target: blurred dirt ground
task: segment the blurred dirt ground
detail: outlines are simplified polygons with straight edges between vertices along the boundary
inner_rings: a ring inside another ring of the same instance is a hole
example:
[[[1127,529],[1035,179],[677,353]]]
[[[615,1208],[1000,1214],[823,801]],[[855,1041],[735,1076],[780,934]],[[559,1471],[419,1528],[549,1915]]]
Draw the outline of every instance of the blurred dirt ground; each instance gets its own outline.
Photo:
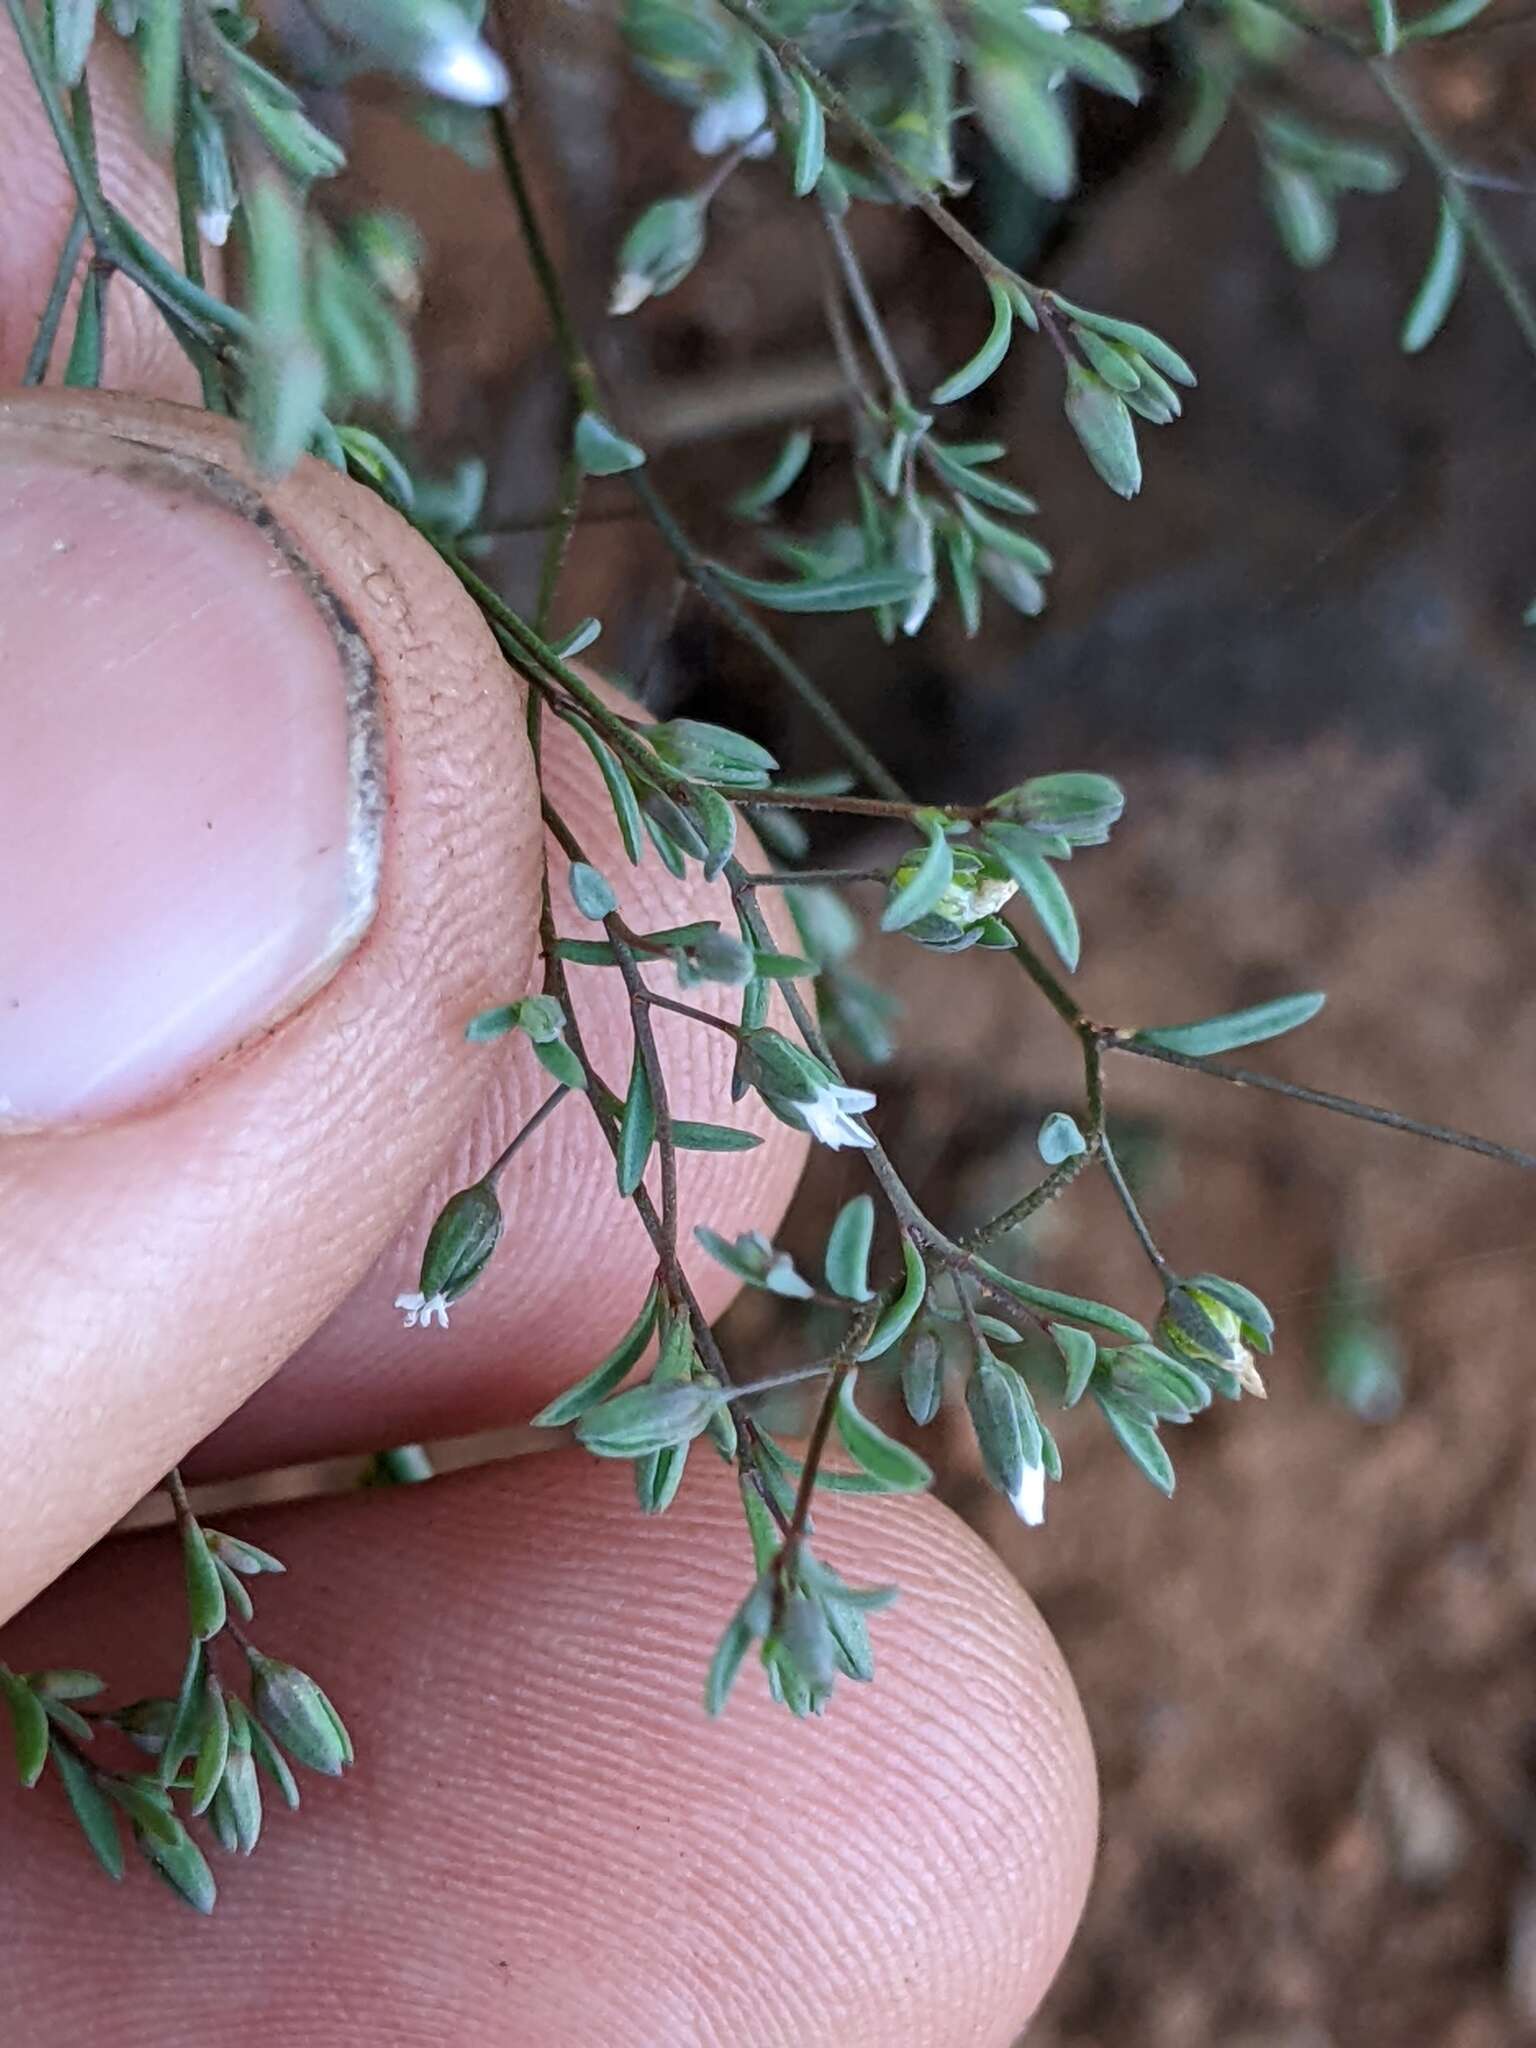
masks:
[[[965,422],[1011,441],[1060,565],[1041,621],[1001,620],[971,647],[945,632],[885,656],[864,623],[821,622],[793,639],[838,702],[925,795],[976,796],[1034,770],[1098,765],[1124,779],[1131,805],[1113,844],[1074,863],[1089,1012],[1130,1024],[1176,1021],[1301,986],[1331,992],[1324,1018],[1261,1058],[1277,1072],[1529,1144],[1536,1126],[1536,664],[1518,618],[1536,590],[1536,433],[1530,360],[1478,277],[1426,359],[1404,362],[1394,336],[1429,245],[1434,194],[1416,169],[1395,198],[1346,201],[1340,256],[1304,277],[1277,255],[1242,138],[1227,136],[1197,178],[1175,179],[1157,111],[1094,142],[1090,195],[1068,222],[1021,218],[984,165],[971,208],[1041,249],[1047,282],[1165,332],[1202,372],[1184,422],[1143,436],[1148,481],[1136,505],[1120,506],[1089,475],[1059,418],[1055,365],[1024,346]],[[1494,2048],[1536,2038],[1536,1534],[1529,1332],[1536,1326],[1536,1190],[1506,1168],[1129,1060],[1111,1067],[1113,1118],[1137,1142],[1149,1215],[1176,1264],[1238,1273],[1269,1299],[1282,1324],[1271,1398],[1173,1432],[1179,1496],[1159,1499],[1086,1416],[1061,1432],[1068,1474],[1042,1531],[1022,1530],[985,1490],[948,1422],[943,1487],[1020,1574],[1074,1665],[1103,1764],[1104,1855],[1086,1926],[1030,2041],[1040,2048]],[[661,450],[657,475],[711,544],[737,548],[710,510],[830,388],[806,263],[805,229],[770,174],[749,169],[721,198],[719,248],[685,287],[603,345],[634,425]],[[886,1134],[934,1213],[960,1225],[987,1213],[1035,1176],[1034,1130],[1073,1087],[1072,1049],[1006,960],[953,962],[892,940],[862,961],[900,991],[909,1019],[881,1088]],[[504,524],[535,520],[553,500],[558,385],[529,281],[490,184],[413,144],[382,114],[363,179],[441,234],[424,310],[436,452],[494,447],[493,502]],[[617,81],[605,40],[569,14],[541,18],[528,118],[586,319],[596,320],[622,223],[685,176],[679,120]],[[829,757],[747,658],[676,594],[660,550],[642,528],[598,519],[580,537],[567,610],[605,617],[604,648],[668,708],[707,700],[807,768]],[[1463,156],[1518,188],[1487,200],[1514,247],[1536,260],[1536,40],[1510,32],[1439,59],[1423,89]],[[917,223],[864,212],[858,230],[916,382],[969,353],[983,312],[966,274]],[[1377,1282],[1406,1361],[1403,1414],[1373,1427],[1321,1396],[1314,1355],[1336,1247]],[[1144,1270],[1098,1185],[1077,1188],[1028,1246],[1033,1271],[1152,1312]],[[811,1247],[858,1168],[825,1156],[790,1238]],[[1316,81],[1355,119],[1375,125],[1381,107],[1329,72]],[[537,540],[508,539],[494,565],[512,587],[529,575]],[[801,509],[827,511],[814,470]]]

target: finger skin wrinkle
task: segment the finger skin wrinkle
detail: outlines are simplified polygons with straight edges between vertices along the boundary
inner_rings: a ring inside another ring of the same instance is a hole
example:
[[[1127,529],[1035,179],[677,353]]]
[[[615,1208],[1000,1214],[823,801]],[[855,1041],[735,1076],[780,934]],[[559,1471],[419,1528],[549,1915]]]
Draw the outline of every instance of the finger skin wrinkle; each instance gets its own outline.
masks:
[[[217,1861],[224,1896],[211,1923],[183,1918],[144,1880],[103,1901],[81,1969],[59,1967],[89,1876],[54,1795],[7,1794],[0,1910],[22,2039],[43,2012],[61,2042],[88,2025],[115,2048],[375,2047],[378,2042],[506,2048],[1008,2048],[1054,1971],[1082,1903],[1095,1832],[1092,1767],[1076,1697],[1038,1618],[978,1541],[932,1502],[838,1504],[822,1516],[818,1544],[856,1582],[896,1579],[902,1597],[874,1619],[875,1684],[841,1687],[826,1718],[800,1724],[772,1705],[750,1660],[721,1721],[704,1717],[699,1693],[707,1656],[751,1569],[732,1484],[718,1463],[700,1464],[668,1517],[639,1520],[626,1470],[562,1455],[380,1496],[249,1518],[249,1533],[286,1558],[290,1577],[259,1587],[259,1639],[319,1675],[353,1727],[360,1763],[342,1786],[306,1779],[303,1811],[273,1814],[252,1862]],[[135,1540],[81,1567],[0,1640],[0,1654],[22,1665],[77,1660],[83,1637],[128,1692],[164,1681],[179,1659],[170,1600],[150,1606],[147,1589],[175,1575],[167,1538]]]

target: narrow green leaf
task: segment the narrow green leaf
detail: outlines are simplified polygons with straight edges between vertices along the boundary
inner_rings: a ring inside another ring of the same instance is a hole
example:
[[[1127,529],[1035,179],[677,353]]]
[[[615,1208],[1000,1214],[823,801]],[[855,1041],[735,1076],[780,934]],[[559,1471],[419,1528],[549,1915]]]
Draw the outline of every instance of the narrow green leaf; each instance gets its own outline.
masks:
[[[600,922],[617,908],[617,900],[610,884],[598,869],[585,862],[572,862],[569,873],[569,888],[574,903],[583,916],[595,922]]]
[[[1399,46],[1400,32],[1394,0],[1368,0],[1370,17],[1378,48],[1383,57],[1391,57]]]
[[[1480,16],[1490,4],[1492,0],[1446,0],[1446,4],[1431,10],[1403,28],[1403,40],[1435,37],[1465,27]]]
[[[211,1914],[217,1901],[217,1887],[211,1871],[201,1851],[184,1830],[178,1828],[178,1839],[173,1843],[167,1843],[146,1832],[135,1829],[135,1842],[157,1872],[185,1903],[201,1914]]]
[[[581,414],[576,424],[573,447],[577,462],[585,476],[604,477],[626,473],[644,465],[646,459],[644,450],[618,433],[616,429],[598,413],[589,409]]]
[[[872,1299],[868,1284],[868,1264],[874,1229],[875,1215],[873,1199],[866,1193],[853,1197],[839,1212],[828,1237],[825,1254],[825,1272],[829,1287],[846,1300],[862,1303]]]
[[[148,1835],[163,1846],[174,1847],[184,1832],[172,1806],[169,1792],[159,1787],[117,1777],[103,1777],[98,1788],[127,1814],[137,1833]]]
[[[1327,998],[1320,992],[1308,992],[1280,998],[1232,1013],[1225,1013],[1185,1025],[1145,1030],[1132,1034],[1131,1041],[1199,1057],[1210,1056],[1277,1037],[1303,1025],[1321,1010]]]
[[[743,576],[711,561],[707,573],[736,594],[762,606],[789,613],[846,613],[903,603],[913,595],[918,579],[902,569],[855,569],[839,575],[797,582],[767,581]]]
[[[751,954],[756,977],[769,980],[787,980],[813,978],[818,971],[816,964],[802,957],[755,949]]]
[[[1044,575],[1054,566],[1049,552],[1031,537],[988,517],[967,499],[962,498],[958,509],[966,525],[983,545],[1021,562],[1034,573]]]
[[[27,1682],[34,1691],[51,1699],[68,1701],[94,1697],[105,1689],[105,1682],[95,1673],[75,1668],[50,1668],[28,1674]]]
[[[825,164],[825,121],[820,103],[808,82],[797,72],[791,77],[796,99],[797,128],[792,183],[795,197],[807,197],[820,181]]]
[[[1171,1496],[1175,1486],[1175,1476],[1171,1460],[1158,1435],[1155,1425],[1132,1407],[1113,1395],[1096,1393],[1095,1398],[1116,1437],[1132,1460],[1160,1491]]]
[[[53,1760],[78,1824],[99,1864],[110,1878],[120,1881],[125,1868],[122,1842],[113,1808],[98,1788],[93,1772],[59,1739],[52,1743]]]
[[[139,55],[143,84],[145,119],[151,135],[162,142],[172,135],[181,80],[182,60],[182,0],[146,0],[141,12]]]
[[[561,1085],[576,1091],[586,1091],[587,1077],[576,1054],[562,1036],[553,1039],[533,1042],[534,1054],[540,1065]]]
[[[97,0],[50,0],[47,14],[51,48],[50,53],[54,75],[60,85],[71,90],[79,84],[84,73],[96,26]]]
[[[1080,956],[1080,934],[1075,912],[1063,884],[1044,856],[1026,842],[1027,828],[990,827],[984,829],[982,838],[1018,884],[1068,973],[1076,971]]]
[[[704,1700],[706,1712],[713,1717],[718,1716],[723,1710],[745,1657],[755,1638],[753,1630],[744,1616],[744,1610],[739,1608],[727,1625],[713,1654],[706,1679]]]
[[[1148,1341],[1148,1332],[1139,1322],[1109,1305],[1036,1286],[1006,1273],[985,1261],[980,1261],[981,1269],[1006,1291],[1028,1305],[1051,1314],[1070,1317],[1134,1341]]]
[[[107,286],[107,274],[93,266],[87,270],[78,301],[74,332],[63,381],[67,388],[96,389],[101,381]]]
[[[222,1582],[200,1526],[194,1518],[188,1518],[181,1529],[188,1617],[193,1634],[206,1642],[224,1627],[227,1616],[226,1599]]]
[[[666,1446],[646,1453],[634,1461],[634,1481],[637,1501],[642,1513],[658,1516],[670,1507],[680,1487],[692,1445],[686,1442]],[[712,1423],[728,1411],[718,1407],[710,1418]]]
[[[812,436],[809,430],[801,428],[790,432],[770,467],[758,482],[742,492],[732,501],[730,509],[737,517],[758,519],[791,488],[803,471],[812,449]]]
[[[868,1341],[858,1355],[858,1362],[867,1363],[884,1354],[904,1335],[920,1308],[927,1292],[927,1271],[920,1252],[904,1232],[901,1239],[904,1267],[903,1285],[899,1295],[880,1315]]]
[[[720,1153],[754,1150],[763,1142],[759,1135],[711,1123],[686,1120],[674,1120],[672,1127],[673,1142],[679,1150]]]
[[[989,280],[988,287],[992,308],[992,324],[986,339],[973,357],[938,386],[931,395],[930,403],[937,405],[952,403],[973,393],[993,375],[1006,357],[1011,340],[1014,313],[1012,301],[1002,285]]]
[[[551,652],[561,661],[570,661],[593,645],[601,635],[602,628],[601,623],[597,618],[589,616],[579,622],[569,633],[550,643]]]
[[[1242,1284],[1217,1275],[1201,1274],[1190,1277],[1187,1285],[1211,1295],[1233,1310],[1246,1331],[1254,1333],[1265,1341],[1262,1347],[1267,1350],[1274,1333],[1274,1319],[1264,1302]]]
[[[159,1757],[158,1774],[161,1784],[168,1784],[175,1778],[185,1758],[193,1752],[202,1705],[202,1690],[205,1656],[201,1639],[194,1637],[190,1647],[169,1731]]]
[[[204,1688],[204,1704],[191,1794],[190,1811],[194,1816],[204,1813],[211,1804],[228,1760],[230,1733],[230,1723],[222,1688],[210,1674]]]
[[[1075,1406],[1086,1389],[1093,1374],[1098,1354],[1096,1341],[1089,1333],[1065,1324],[1054,1323],[1049,1326],[1052,1338],[1060,1352],[1067,1369],[1067,1379],[1062,1405],[1069,1407]]]
[[[278,1787],[285,1804],[291,1810],[297,1810],[301,1802],[300,1788],[288,1762],[266,1731],[259,1723],[247,1717],[252,1753],[257,1763],[273,1780]]]
[[[1424,275],[1404,322],[1399,342],[1405,353],[1419,353],[1435,338],[1449,314],[1461,284],[1465,262],[1465,235],[1459,218],[1444,199],[1440,205],[1436,237]]]
[[[586,721],[574,716],[567,716],[567,721],[584,741],[597,764],[611,801],[625,851],[632,864],[639,865],[645,845],[645,833],[637,798],[627,775],[611,750]]]
[[[1124,396],[1137,390],[1141,382],[1140,373],[1132,361],[1111,341],[1077,322],[1071,330],[1072,336],[1090,365],[1109,387]]]
[[[1284,248],[1294,263],[1308,269],[1321,266],[1332,254],[1337,240],[1337,222],[1332,201],[1317,179],[1297,166],[1272,158],[1266,162],[1265,193]]]
[[[930,914],[952,883],[954,871],[953,849],[942,824],[936,820],[927,825],[928,846],[918,866],[908,878],[892,889],[880,919],[881,930],[896,933]]]
[[[215,1556],[215,1565],[225,1592],[226,1600],[243,1623],[253,1620],[254,1608],[251,1596],[241,1579],[223,1557]]]
[[[971,83],[978,114],[989,138],[1026,184],[1049,199],[1065,199],[1076,183],[1076,152],[1072,128],[1056,94],[1052,93],[1033,67],[989,38],[973,53]]]
[[[836,1426],[843,1445],[858,1466],[892,1493],[922,1491],[932,1484],[932,1469],[910,1448],[885,1434],[858,1409],[855,1398],[855,1374],[850,1373],[843,1381],[837,1401]]]
[[[914,1341],[902,1364],[901,1381],[904,1402],[910,1417],[919,1427],[927,1426],[938,1414],[943,1399],[943,1348],[935,1332],[923,1331]]]
[[[629,1084],[621,1119],[616,1167],[619,1192],[628,1199],[640,1184],[656,1135],[655,1109],[650,1084],[638,1041],[635,1047]]]
[[[533,1419],[534,1427],[557,1428],[572,1422],[619,1386],[643,1355],[654,1328],[659,1297],[657,1288],[652,1285],[640,1312],[612,1350],[596,1367],[544,1407]]]
[[[923,452],[945,481],[964,496],[1001,510],[1025,516],[1035,513],[1039,508],[1036,500],[1023,491],[955,459],[955,451],[930,438],[923,442]]]
[[[49,1745],[48,1717],[43,1706],[29,1685],[4,1666],[0,1664],[0,1691],[3,1695],[11,1722],[14,1756],[19,1782],[28,1789],[36,1785],[46,1763]]]
[[[1144,326],[1088,309],[1054,293],[1050,296],[1055,307],[1081,326],[1087,327],[1108,338],[1123,343],[1177,383],[1193,388],[1197,382],[1196,374],[1186,359],[1163,338]]]

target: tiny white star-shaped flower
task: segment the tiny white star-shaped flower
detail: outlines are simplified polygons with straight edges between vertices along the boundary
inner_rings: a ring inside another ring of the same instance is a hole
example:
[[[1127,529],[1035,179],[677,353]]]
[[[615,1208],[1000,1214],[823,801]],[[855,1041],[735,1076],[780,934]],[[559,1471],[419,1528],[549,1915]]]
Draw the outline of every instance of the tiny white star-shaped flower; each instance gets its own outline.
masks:
[[[429,1297],[419,1292],[401,1294],[395,1298],[394,1306],[404,1312],[404,1324],[406,1328],[430,1328],[435,1318],[439,1328],[448,1329],[448,1300],[441,1291]]]
[[[1046,1477],[1043,1464],[1025,1467],[1017,1489],[1010,1497],[1012,1506],[1022,1521],[1031,1526],[1041,1526],[1045,1517],[1045,1495]]]
[[[809,1101],[796,1104],[810,1134],[817,1140],[831,1149],[872,1147],[874,1138],[853,1120],[855,1115],[873,1109],[877,1097],[870,1091],[830,1083]]]

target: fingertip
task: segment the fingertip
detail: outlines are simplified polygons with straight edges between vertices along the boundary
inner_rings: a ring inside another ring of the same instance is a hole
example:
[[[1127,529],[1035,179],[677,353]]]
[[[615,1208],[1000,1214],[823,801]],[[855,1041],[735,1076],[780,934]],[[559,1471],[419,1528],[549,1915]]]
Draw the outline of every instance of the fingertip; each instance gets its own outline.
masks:
[[[347,1718],[359,1745],[356,1775],[294,1817],[276,1816],[253,1864],[231,1866],[213,1925],[190,1931],[144,1886],[105,1903],[66,1996],[114,2022],[117,2048],[192,2048],[197,2018],[221,2009],[227,2048],[305,2035],[315,2010],[336,2015],[334,2043],[451,2038],[471,2048],[503,2041],[512,2011],[519,2048],[613,2041],[777,2048],[1005,2048],[1041,1999],[1081,1912],[1095,1843],[1095,1780],[1082,1715],[1061,1658],[1037,1614],[973,1534],[931,1502],[830,1503],[818,1514],[817,1547],[854,1585],[897,1580],[901,1597],[873,1619],[875,1683],[841,1686],[824,1721],[797,1722],[770,1703],[750,1665],[719,1722],[703,1717],[700,1681],[714,1641],[751,1574],[735,1488],[703,1453],[672,1513],[639,1520],[626,1470],[559,1455],[404,1492],[254,1517],[250,1533],[287,1561],[291,1574],[263,1596],[263,1637],[318,1675]],[[86,1564],[29,1615],[5,1654],[33,1664],[105,1657],[126,1684],[161,1684],[177,1653],[168,1627],[156,1677],[133,1624],[167,1573],[164,1538],[120,1547]],[[55,2002],[81,1851],[34,1794],[0,1884],[20,1963],[13,2010],[68,2018]]]

